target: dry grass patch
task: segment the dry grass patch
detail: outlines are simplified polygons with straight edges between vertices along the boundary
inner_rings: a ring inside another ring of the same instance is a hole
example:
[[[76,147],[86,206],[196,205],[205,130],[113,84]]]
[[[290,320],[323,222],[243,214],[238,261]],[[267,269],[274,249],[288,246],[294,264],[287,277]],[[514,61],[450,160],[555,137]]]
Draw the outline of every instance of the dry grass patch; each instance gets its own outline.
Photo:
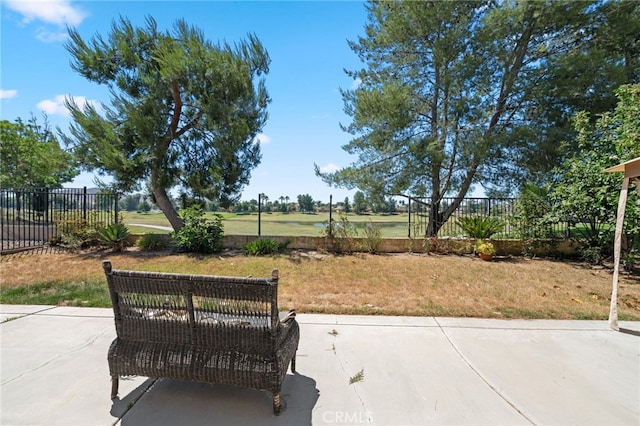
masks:
[[[118,254],[110,253],[28,255],[6,257],[0,264],[1,290],[50,282],[70,283],[83,282],[105,282],[100,262],[110,258],[115,268],[154,271],[241,276],[269,276],[272,268],[280,269],[280,303],[282,308],[295,307],[301,312],[436,316],[581,319],[607,319],[611,286],[611,270],[595,269],[576,263],[521,258],[487,262],[470,257],[413,255],[379,255],[330,256],[301,253],[268,257],[165,255],[126,252]],[[640,320],[640,280],[636,277],[623,277],[620,282],[619,299],[620,319]]]

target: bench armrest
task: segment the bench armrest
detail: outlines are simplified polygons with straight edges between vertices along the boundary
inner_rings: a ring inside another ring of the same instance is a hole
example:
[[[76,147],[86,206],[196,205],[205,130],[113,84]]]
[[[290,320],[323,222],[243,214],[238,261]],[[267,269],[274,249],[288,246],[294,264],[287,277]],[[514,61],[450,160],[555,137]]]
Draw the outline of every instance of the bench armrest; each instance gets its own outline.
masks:
[[[279,334],[277,338],[277,345],[280,346],[292,340],[296,340],[295,345],[297,348],[297,340],[299,337],[299,328],[298,324],[295,319],[295,310],[292,310],[287,313],[283,313],[282,318],[279,324]]]
[[[296,313],[295,309],[291,309],[287,312],[281,312],[280,315],[280,320],[281,324],[285,324],[290,321],[296,318]]]

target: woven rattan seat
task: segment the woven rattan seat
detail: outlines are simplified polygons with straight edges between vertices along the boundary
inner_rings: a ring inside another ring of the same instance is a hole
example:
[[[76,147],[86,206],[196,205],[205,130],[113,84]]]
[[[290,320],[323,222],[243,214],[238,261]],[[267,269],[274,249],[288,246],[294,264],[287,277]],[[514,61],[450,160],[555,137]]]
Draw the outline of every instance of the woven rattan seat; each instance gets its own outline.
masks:
[[[299,339],[299,328],[292,310],[282,321],[279,316],[277,301],[278,271],[274,270],[270,278],[247,278],[115,270],[108,260],[103,265],[112,301],[117,336],[111,345],[108,354],[109,369],[112,380],[112,398],[117,398],[119,377],[132,375],[227,384],[267,391],[273,393],[273,411],[278,415],[281,410],[280,391],[290,362],[292,372],[295,372],[295,356]]]

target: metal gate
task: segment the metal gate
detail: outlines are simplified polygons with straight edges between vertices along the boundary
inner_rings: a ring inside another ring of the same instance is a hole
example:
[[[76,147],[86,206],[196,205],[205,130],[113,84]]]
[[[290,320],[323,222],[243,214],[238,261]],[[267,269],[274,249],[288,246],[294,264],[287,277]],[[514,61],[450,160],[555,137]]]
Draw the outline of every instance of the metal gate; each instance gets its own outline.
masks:
[[[98,189],[89,189],[85,188],[78,188],[53,189],[45,188],[0,188],[0,239],[2,244],[0,253],[4,254],[46,246],[50,241],[59,236],[65,225],[74,222],[80,222],[91,225],[106,225],[117,222],[118,214],[118,198],[116,193]]]

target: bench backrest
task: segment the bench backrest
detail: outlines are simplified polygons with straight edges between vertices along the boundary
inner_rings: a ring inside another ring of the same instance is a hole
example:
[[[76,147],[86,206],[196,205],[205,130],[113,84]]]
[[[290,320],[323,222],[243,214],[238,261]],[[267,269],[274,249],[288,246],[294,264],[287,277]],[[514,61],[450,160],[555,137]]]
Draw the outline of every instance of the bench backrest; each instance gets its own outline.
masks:
[[[280,325],[277,302],[278,271],[274,269],[270,278],[248,278],[118,270],[113,269],[110,261],[103,261],[103,267],[105,272],[113,306],[118,338],[137,341],[199,345],[229,348],[252,352],[261,352],[271,350]]]

